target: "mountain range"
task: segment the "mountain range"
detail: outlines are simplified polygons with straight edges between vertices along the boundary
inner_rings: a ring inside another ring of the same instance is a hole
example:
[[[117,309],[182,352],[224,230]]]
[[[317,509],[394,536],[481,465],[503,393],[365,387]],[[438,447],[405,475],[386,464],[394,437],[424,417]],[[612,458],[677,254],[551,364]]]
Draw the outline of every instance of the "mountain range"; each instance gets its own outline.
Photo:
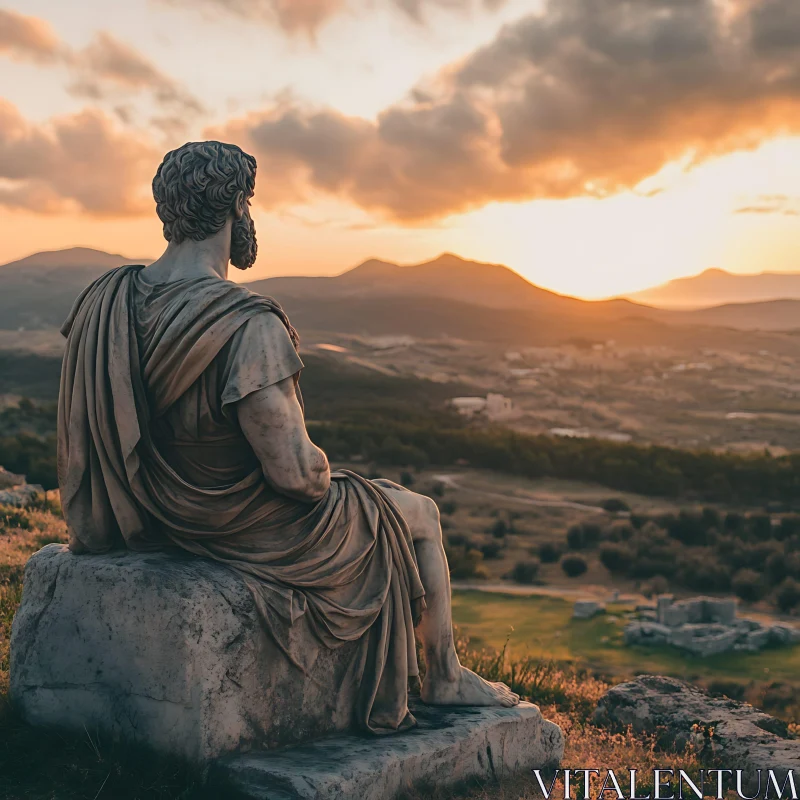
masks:
[[[696,275],[672,280],[663,284],[627,296],[633,301],[664,308],[685,309],[705,308],[727,304],[762,303],[767,301],[800,299],[800,273],[763,272],[758,274],[733,274],[721,269],[713,268]]]
[[[654,307],[622,298],[600,301],[587,301],[554,293],[533,284],[503,265],[474,262],[446,253],[431,261],[408,267],[373,259],[334,277],[275,277],[248,283],[251,290],[278,298],[300,329],[374,335],[408,333],[424,338],[437,336],[534,344],[554,344],[572,339],[603,341],[610,339],[638,344],[688,343],[697,339],[696,328],[702,325],[704,346],[748,346],[757,340],[743,331],[778,331],[799,328],[800,300],[734,304],[691,310]],[[149,263],[150,259],[135,259],[84,248],[39,253],[0,267],[0,330],[40,330],[60,327],[76,296],[94,278],[111,268],[127,263]],[[691,286],[691,279],[683,279],[682,287]]]

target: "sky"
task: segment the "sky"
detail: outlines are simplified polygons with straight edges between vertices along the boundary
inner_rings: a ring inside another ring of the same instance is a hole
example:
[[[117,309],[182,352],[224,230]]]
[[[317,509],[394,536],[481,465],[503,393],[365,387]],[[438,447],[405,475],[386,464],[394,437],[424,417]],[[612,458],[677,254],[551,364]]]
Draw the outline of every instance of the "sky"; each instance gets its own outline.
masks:
[[[258,158],[254,211],[260,254],[254,269],[231,276],[240,281],[290,274],[336,274],[370,257],[413,264],[449,251],[474,260],[506,264],[539,286],[589,299],[622,294],[714,267],[736,272],[800,271],[800,2],[796,0],[128,0],[121,4],[100,0],[0,0],[0,263],[46,249],[85,245],[139,259],[158,256],[164,244],[149,186],[163,153],[188,141],[209,138],[235,142]]]

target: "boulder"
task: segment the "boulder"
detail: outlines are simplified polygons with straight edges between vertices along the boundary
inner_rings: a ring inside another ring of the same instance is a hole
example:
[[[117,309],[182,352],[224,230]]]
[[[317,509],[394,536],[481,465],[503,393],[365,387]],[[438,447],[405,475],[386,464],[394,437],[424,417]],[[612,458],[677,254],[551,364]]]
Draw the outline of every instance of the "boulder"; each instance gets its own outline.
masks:
[[[579,600],[574,603],[573,612],[573,618],[578,619],[589,619],[596,615],[605,612],[605,605],[599,602],[591,600]]]
[[[417,728],[395,736],[373,737],[342,735],[274,751],[228,756],[215,763],[210,774],[210,787],[219,789],[214,797],[228,798],[233,788],[236,797],[260,800],[391,800],[415,790],[428,795],[432,786],[441,791],[469,780],[495,782],[535,768],[546,769],[558,766],[564,750],[564,737],[560,727],[543,718],[537,706],[523,702],[513,708],[437,708],[425,706],[417,701],[411,708],[419,723]]]
[[[21,485],[26,482],[25,476],[20,474],[16,474],[9,471],[0,466],[0,490],[13,488]]]
[[[288,630],[292,652],[302,652],[305,674],[290,664],[285,654],[263,633],[251,594],[239,576],[221,564],[182,553],[72,555],[65,546],[52,544],[33,555],[26,566],[23,597],[12,627],[10,694],[13,703],[29,723],[79,733],[102,731],[115,739],[136,742],[198,763],[213,783],[226,786],[213,796],[230,797],[230,786],[242,797],[285,800],[289,798],[389,800],[419,784],[451,785],[467,779],[496,780],[517,771],[556,766],[563,755],[564,739],[560,727],[544,719],[537,707],[525,702],[514,708],[429,708],[416,701],[417,728],[394,736],[370,737],[353,730],[358,653],[354,642],[332,652],[317,643],[302,617]]]
[[[199,763],[229,752],[290,744],[350,728],[356,685],[350,671],[356,650],[350,644],[332,651],[320,646],[301,617],[291,629],[292,641],[302,645],[309,677],[304,676],[262,632],[252,596],[239,576],[221,564],[182,553],[137,554],[123,551],[102,555],[72,555],[64,545],[50,544],[31,557],[25,571],[23,597],[11,630],[10,699],[29,723],[79,732],[101,730],[117,739],[140,742]]]
[[[643,621],[634,621],[625,627],[623,632],[624,642],[628,644],[659,645],[668,644],[671,629],[665,626],[655,622]]]
[[[630,727],[638,733],[658,734],[661,741],[670,743],[680,750],[690,743],[701,750],[702,756],[712,756],[717,763],[743,770],[749,781],[756,781],[756,769],[773,769],[781,779],[789,769],[800,771],[800,741],[791,738],[785,723],[747,704],[723,698],[712,698],[697,688],[676,679],[658,676],[644,675],[612,688],[601,698],[594,714],[595,723],[618,730]],[[745,788],[751,793],[756,786],[748,784]]]
[[[782,623],[775,623],[769,628],[770,642],[779,645],[786,645],[798,643],[800,640],[800,630],[788,624]]]
[[[44,490],[42,486],[34,484],[24,484],[11,489],[0,489],[0,505],[7,505],[22,508],[30,505],[44,495]]]

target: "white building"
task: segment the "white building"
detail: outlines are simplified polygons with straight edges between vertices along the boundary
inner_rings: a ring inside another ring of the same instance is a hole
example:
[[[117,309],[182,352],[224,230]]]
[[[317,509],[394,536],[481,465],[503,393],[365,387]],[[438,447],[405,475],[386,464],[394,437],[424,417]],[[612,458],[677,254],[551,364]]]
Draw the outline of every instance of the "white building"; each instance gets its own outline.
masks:
[[[460,397],[452,398],[450,403],[458,412],[467,417],[472,417],[482,414],[490,421],[500,421],[512,418],[517,414],[511,399],[499,393],[488,393],[486,397]]]

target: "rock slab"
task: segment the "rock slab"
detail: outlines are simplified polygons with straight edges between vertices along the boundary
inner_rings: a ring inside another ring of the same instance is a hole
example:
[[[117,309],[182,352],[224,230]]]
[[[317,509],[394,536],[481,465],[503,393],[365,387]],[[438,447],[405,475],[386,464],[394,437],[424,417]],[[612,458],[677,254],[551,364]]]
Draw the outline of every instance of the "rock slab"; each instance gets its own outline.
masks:
[[[573,611],[573,618],[578,619],[589,619],[605,611],[605,605],[599,602],[591,600],[579,600],[574,602]]]
[[[543,718],[537,706],[525,702],[514,708],[471,708],[453,709],[433,708],[418,703],[411,706],[419,724],[416,729],[394,736],[369,738],[357,735],[341,735],[277,751],[231,756],[216,762],[209,781],[236,792],[236,797],[260,800],[390,800],[411,790],[431,786],[446,788],[471,779],[495,781],[521,771],[558,766],[563,755],[565,737],[558,726]]]
[[[800,740],[791,739],[785,723],[747,704],[725,698],[711,697],[697,688],[676,679],[659,676],[644,675],[612,688],[600,699],[594,717],[595,723],[618,729],[630,726],[638,733],[658,733],[660,738],[671,743],[680,750],[690,743],[725,765],[745,770],[745,776],[755,780],[757,770],[774,770],[777,776],[784,776],[790,769],[800,773]],[[747,785],[748,793],[756,786]]]
[[[307,676],[293,666],[262,629],[251,594],[237,573],[215,562],[180,553],[72,555],[64,545],[51,544],[33,555],[26,566],[23,597],[11,629],[10,699],[29,723],[76,732],[97,732],[202,763],[231,752],[288,745],[352,728],[356,680],[352,672],[356,652],[350,644],[332,651],[320,646],[301,617],[290,630],[290,643],[303,653]]]

